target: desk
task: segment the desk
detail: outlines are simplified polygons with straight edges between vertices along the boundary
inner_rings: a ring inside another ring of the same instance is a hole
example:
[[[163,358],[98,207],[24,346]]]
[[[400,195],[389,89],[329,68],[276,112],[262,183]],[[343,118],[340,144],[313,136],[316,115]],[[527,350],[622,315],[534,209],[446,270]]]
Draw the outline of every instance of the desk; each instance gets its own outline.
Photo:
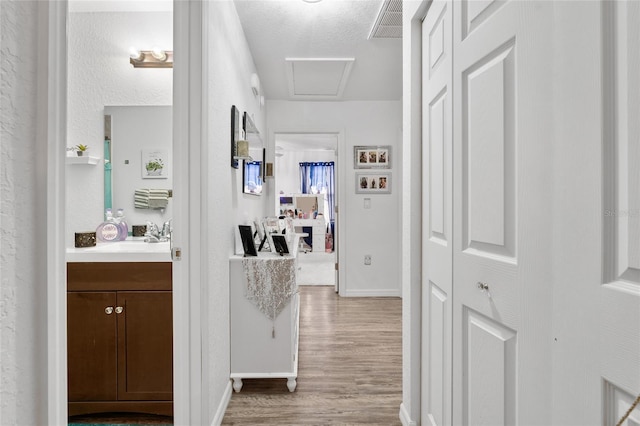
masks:
[[[325,244],[326,224],[324,219],[321,217],[318,219],[293,219],[293,226],[297,228],[306,227],[312,227],[312,252],[325,252]]]
[[[230,257],[230,318],[231,340],[231,371],[230,378],[234,380],[233,387],[236,392],[242,390],[242,378],[286,378],[289,391],[293,392],[296,386],[298,359],[299,300],[296,276],[297,272],[297,250],[293,250],[290,255],[282,256],[272,253],[260,252],[258,256],[246,258],[240,255]]]

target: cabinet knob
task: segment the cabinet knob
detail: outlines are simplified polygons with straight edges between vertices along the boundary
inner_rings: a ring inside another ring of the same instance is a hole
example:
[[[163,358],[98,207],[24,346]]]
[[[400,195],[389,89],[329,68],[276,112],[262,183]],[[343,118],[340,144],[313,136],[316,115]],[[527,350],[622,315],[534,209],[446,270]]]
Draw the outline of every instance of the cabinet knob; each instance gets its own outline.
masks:
[[[121,306],[117,306],[115,309],[116,314],[120,314],[122,313],[124,308]]]
[[[111,315],[113,313],[114,309],[113,307],[109,306],[105,308],[105,312],[107,315]]]

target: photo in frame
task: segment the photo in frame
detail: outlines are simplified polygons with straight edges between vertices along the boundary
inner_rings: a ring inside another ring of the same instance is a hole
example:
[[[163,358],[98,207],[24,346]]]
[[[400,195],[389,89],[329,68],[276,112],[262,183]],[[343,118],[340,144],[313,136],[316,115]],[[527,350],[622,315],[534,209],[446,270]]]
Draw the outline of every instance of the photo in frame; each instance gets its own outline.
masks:
[[[363,194],[372,194],[376,193],[383,194],[387,194],[391,193],[391,173],[385,172],[367,172],[365,173],[356,173],[356,193]]]
[[[170,165],[169,158],[169,154],[167,149],[141,149],[142,159],[141,163],[142,165],[141,171],[143,179],[167,179],[169,176]]]
[[[391,168],[391,146],[354,146],[354,168],[359,169],[387,169]]]

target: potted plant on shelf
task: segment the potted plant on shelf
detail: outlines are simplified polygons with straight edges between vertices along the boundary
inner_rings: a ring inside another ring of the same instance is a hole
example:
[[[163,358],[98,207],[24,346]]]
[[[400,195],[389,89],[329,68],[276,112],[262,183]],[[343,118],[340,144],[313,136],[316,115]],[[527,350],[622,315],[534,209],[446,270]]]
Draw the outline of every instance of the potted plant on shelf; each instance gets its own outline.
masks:
[[[84,152],[88,149],[88,146],[83,144],[77,144],[76,147],[77,156],[83,156]]]

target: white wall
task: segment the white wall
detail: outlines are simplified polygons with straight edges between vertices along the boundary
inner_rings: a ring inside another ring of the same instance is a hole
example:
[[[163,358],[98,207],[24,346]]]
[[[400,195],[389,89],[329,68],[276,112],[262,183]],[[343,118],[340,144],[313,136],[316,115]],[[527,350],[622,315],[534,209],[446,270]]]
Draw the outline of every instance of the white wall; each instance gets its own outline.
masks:
[[[70,13],[68,35],[68,146],[73,146],[80,143],[90,145],[89,154],[103,158],[104,124],[104,107],[110,105],[172,105],[172,81],[173,73],[171,69],[148,69],[134,68],[129,62],[129,46],[136,46],[141,49],[150,48],[156,45],[169,50],[173,49],[173,25],[171,12],[80,12]],[[103,188],[104,178],[103,160],[95,166],[67,165],[67,210],[66,239],[68,248],[73,246],[74,232],[95,230],[104,218]],[[153,217],[155,222],[161,222],[169,216]]]
[[[36,133],[39,103],[46,102],[46,92],[41,92],[37,76],[38,52],[38,1],[1,1],[0,6],[0,139],[0,364],[1,369],[0,402],[0,425],[47,425],[47,357],[46,226],[46,195],[47,163],[41,154],[47,151],[46,141]]]
[[[203,160],[208,171],[208,178],[202,190],[202,210],[209,219],[208,229],[204,230],[203,249],[208,255],[209,262],[203,277],[203,375],[206,418],[206,424],[210,424],[227,392],[231,390],[229,381],[230,365],[229,310],[229,256],[234,253],[237,225],[248,219],[266,215],[266,201],[270,190],[268,182],[261,197],[242,194],[242,168],[235,169],[230,166],[231,106],[235,106],[253,116],[253,121],[265,139],[265,111],[260,109],[259,98],[254,97],[250,85],[250,76],[256,71],[233,1],[208,2],[208,15],[205,19],[208,23],[208,49],[204,67],[208,80],[207,96],[208,108],[206,119],[207,127],[205,132],[208,142],[203,149]]]
[[[341,254],[340,266],[345,272],[345,280],[340,284],[347,296],[400,296],[400,200],[402,168],[400,131],[402,110],[400,101],[327,102],[268,101],[269,152],[273,152],[273,134],[280,132],[344,132],[344,146],[338,147],[337,189],[345,194],[345,205],[339,206],[341,225],[338,238],[342,238],[345,253]],[[355,194],[355,171],[353,165],[353,148],[357,145],[392,145],[392,194]],[[364,255],[372,255],[372,265],[364,266]],[[371,209],[364,210],[364,198],[371,198]]]
[[[276,197],[281,193],[287,194],[300,193],[300,185],[299,162],[329,162],[337,160],[334,151],[321,151],[317,150],[301,151],[295,151],[283,151],[283,156],[275,158],[275,176],[274,180]],[[280,210],[276,209],[276,213]]]

